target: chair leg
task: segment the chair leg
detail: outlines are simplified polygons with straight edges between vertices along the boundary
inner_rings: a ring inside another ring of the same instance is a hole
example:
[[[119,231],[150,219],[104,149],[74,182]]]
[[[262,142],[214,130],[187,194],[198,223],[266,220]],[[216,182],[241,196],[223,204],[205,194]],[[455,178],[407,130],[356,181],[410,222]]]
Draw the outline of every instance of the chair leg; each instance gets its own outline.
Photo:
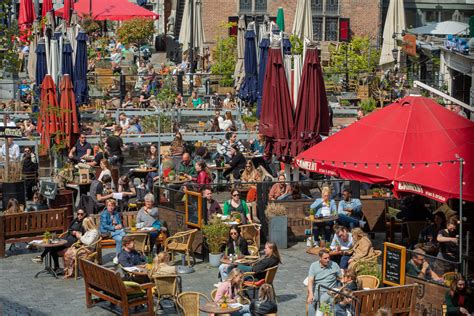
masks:
[[[74,276],[75,280],[77,280],[78,274],[78,258],[76,257],[74,264]]]

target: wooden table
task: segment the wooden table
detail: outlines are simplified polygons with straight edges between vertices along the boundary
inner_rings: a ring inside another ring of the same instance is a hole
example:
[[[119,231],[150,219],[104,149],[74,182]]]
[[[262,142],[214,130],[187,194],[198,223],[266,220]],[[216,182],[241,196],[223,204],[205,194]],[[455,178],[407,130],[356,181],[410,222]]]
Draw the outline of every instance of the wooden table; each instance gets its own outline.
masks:
[[[126,227],[125,229],[124,227],[124,231],[129,234],[134,233],[146,233],[148,234],[159,231],[158,230],[158,229],[153,227],[150,229],[142,229],[132,230],[132,228],[130,227]]]
[[[317,217],[311,218],[309,216],[305,217],[305,220],[311,222],[311,226],[310,227],[311,231],[311,235],[314,242],[315,237],[313,233],[315,223],[316,224],[326,223],[328,222],[337,221],[338,219],[338,215],[334,215],[336,216],[321,217]]]
[[[59,278],[58,277],[56,273],[52,267],[52,261],[51,252],[48,252],[47,256],[44,259],[44,269],[39,272],[35,275],[35,278],[38,278],[39,274],[44,273],[49,274],[55,277],[55,278]],[[33,243],[38,247],[43,248],[52,248],[61,247],[67,244],[67,240],[63,239],[59,239],[55,240],[50,243],[46,243],[43,241],[37,243]]]
[[[129,268],[122,267],[123,270],[128,273],[131,274],[138,276],[148,276],[149,269],[147,269],[146,265],[145,267],[141,266],[140,266],[129,267],[134,269],[132,270],[126,270]]]
[[[163,181],[165,184],[170,185],[180,185],[190,181],[189,179],[177,180],[176,179],[171,181],[169,179],[165,178],[164,177]]]
[[[259,257],[257,256],[245,256],[245,257],[235,260],[232,261],[228,258],[222,257],[220,261],[221,263],[226,264],[233,264],[250,265],[258,261]]]
[[[230,314],[239,310],[242,309],[242,306],[232,307],[229,305],[233,303],[228,303],[228,305],[226,308],[222,308],[219,303],[211,302],[207,302],[199,307],[200,311],[210,314],[214,314],[218,315],[223,314]]]
[[[148,173],[152,172],[156,172],[158,169],[154,167],[151,167],[147,168],[137,168],[133,169],[133,172],[136,177],[141,178],[145,178]]]

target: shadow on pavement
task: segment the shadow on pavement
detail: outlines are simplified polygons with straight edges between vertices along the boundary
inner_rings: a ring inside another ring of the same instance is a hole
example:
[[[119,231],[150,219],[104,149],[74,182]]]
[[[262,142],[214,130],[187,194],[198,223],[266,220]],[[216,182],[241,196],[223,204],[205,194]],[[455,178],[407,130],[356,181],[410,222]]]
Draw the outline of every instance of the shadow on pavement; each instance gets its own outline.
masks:
[[[35,311],[27,307],[16,302],[13,302],[9,300],[4,297],[0,297],[0,315],[28,315],[43,316],[47,316],[47,314],[41,312]]]

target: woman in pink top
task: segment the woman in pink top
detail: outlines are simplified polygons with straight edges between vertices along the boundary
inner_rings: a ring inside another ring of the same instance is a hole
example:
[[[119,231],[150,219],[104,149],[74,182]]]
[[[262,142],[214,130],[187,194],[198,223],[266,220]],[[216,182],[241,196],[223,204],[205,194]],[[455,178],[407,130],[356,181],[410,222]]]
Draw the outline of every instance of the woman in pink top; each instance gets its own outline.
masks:
[[[190,179],[192,180],[192,181],[197,183],[198,185],[198,190],[201,191],[202,187],[212,182],[212,180],[210,176],[210,173],[204,161],[202,160],[195,163],[195,168],[197,175],[196,177]]]
[[[236,302],[239,295],[240,289],[240,285],[242,278],[242,273],[238,268],[234,268],[229,274],[227,280],[219,284],[214,300],[217,303],[223,302],[225,296],[227,302],[232,303]],[[237,311],[238,312],[231,313],[231,316],[250,316],[249,305],[243,305],[241,310]]]

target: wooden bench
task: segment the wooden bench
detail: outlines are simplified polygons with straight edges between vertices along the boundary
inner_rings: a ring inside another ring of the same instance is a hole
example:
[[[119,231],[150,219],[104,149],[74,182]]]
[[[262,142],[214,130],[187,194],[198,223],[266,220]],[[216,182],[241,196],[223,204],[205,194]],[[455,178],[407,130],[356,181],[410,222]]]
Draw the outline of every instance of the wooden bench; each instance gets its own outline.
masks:
[[[97,262],[102,265],[102,249],[108,249],[115,248],[116,243],[114,239],[108,238],[103,238],[97,248]],[[122,225],[124,228],[132,226],[132,222],[136,221],[137,211],[132,211],[134,212],[122,212],[121,215]],[[95,224],[99,229],[100,225],[100,213],[98,214],[91,215],[91,218],[93,218]]]
[[[61,208],[59,209],[53,209],[31,212],[27,212],[0,216],[0,257],[5,257],[6,249],[6,243],[28,242],[37,239],[41,239],[44,232],[48,231],[52,233],[62,233],[68,230],[67,221],[67,208]]]
[[[383,288],[369,290],[357,291],[353,292],[353,296],[358,299],[356,306],[356,311],[360,311],[358,315],[363,316],[373,315],[381,308],[386,308],[391,310],[392,314],[399,314],[404,313],[411,315],[415,315],[416,292],[417,288],[416,284],[409,285]]]
[[[119,306],[122,310],[122,315],[130,315],[129,309],[135,306],[139,306],[143,304],[147,304],[147,310],[146,315],[154,315],[153,306],[154,308],[152,289],[155,285],[151,283],[140,284],[140,288],[147,292],[143,295],[136,297],[128,296],[125,286],[119,272],[111,270],[86,260],[80,259],[80,266],[84,279],[86,295],[86,304],[87,308],[91,308],[97,303],[103,300],[110,302],[115,305]],[[93,295],[99,298],[93,299]]]

